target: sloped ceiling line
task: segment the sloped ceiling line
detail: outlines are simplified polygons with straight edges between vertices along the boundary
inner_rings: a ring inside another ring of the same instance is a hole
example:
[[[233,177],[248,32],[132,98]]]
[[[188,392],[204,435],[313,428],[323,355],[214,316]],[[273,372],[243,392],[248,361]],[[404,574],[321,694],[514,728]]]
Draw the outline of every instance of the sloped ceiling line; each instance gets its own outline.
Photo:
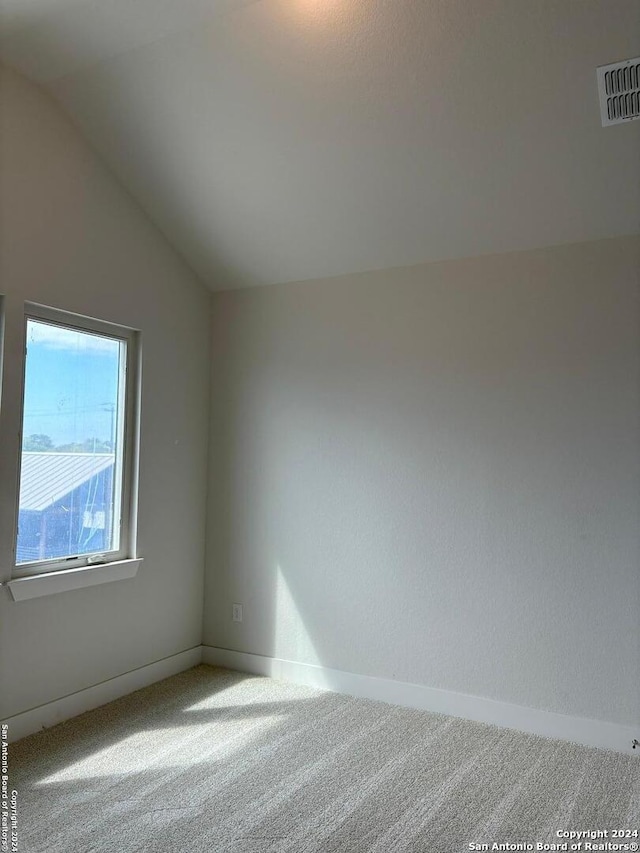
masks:
[[[600,126],[595,68],[636,52],[640,37],[640,4],[635,0],[482,0],[118,0],[3,0],[2,60],[48,87],[154,221],[212,289],[307,279],[636,233],[640,230],[640,122],[604,129]]]

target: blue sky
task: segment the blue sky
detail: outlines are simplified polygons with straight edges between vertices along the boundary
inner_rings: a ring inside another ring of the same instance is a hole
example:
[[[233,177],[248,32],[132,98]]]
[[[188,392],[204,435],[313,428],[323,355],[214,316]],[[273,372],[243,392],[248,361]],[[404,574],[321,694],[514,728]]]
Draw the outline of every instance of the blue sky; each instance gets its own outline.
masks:
[[[48,435],[55,445],[79,442],[91,437],[106,441],[111,440],[112,424],[111,408],[116,406],[119,374],[119,346],[117,342],[99,336],[29,320],[28,330],[23,437],[38,433]]]

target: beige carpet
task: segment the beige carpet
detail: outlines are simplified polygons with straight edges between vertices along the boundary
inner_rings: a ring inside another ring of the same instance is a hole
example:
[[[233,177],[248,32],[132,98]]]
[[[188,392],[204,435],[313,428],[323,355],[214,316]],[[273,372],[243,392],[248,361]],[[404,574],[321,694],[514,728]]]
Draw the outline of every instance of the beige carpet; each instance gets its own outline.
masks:
[[[344,696],[205,666],[200,666],[10,746],[11,787],[18,788],[19,853],[90,853],[94,851],[220,851],[226,853],[340,851],[347,853],[398,853],[402,851],[467,852],[471,843],[559,841],[556,830],[640,829],[640,761],[633,757],[572,745],[442,716]]]

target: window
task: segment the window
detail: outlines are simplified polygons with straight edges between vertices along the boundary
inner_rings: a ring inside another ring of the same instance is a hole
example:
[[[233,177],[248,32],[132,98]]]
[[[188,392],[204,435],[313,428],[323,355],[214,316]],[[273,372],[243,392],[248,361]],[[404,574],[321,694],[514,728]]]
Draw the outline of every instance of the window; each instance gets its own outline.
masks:
[[[15,576],[108,563],[133,556],[133,475],[135,459],[137,359],[135,331],[37,306],[27,306],[18,509],[15,542]]]

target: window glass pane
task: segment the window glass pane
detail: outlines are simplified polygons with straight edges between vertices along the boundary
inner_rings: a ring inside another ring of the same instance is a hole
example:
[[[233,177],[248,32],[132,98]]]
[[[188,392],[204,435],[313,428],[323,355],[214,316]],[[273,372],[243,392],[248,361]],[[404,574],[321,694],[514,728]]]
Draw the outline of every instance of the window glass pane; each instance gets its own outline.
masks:
[[[126,343],[120,340],[35,319],[28,319],[23,422],[23,434],[16,564],[119,550],[123,455]]]

